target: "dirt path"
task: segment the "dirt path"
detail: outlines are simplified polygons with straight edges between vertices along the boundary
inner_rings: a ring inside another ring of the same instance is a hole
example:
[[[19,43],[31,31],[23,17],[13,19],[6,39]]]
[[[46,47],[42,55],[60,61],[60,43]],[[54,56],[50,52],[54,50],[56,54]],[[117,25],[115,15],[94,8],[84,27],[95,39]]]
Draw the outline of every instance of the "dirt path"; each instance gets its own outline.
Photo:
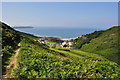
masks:
[[[9,64],[6,68],[6,72],[4,76],[3,74],[3,80],[8,80],[6,79],[7,77],[7,72],[11,69],[13,69],[17,68],[17,57],[19,54],[20,49],[19,46],[20,48],[20,43],[19,43],[16,51],[15,52],[15,56],[14,54],[13,58]],[[12,70],[11,72],[11,76],[13,76],[14,71]]]
[[[16,53],[10,63],[7,67],[7,69],[9,69],[13,66],[11,65],[14,65],[13,68],[13,69],[17,68],[17,57],[19,53],[20,49],[18,49],[15,51]]]

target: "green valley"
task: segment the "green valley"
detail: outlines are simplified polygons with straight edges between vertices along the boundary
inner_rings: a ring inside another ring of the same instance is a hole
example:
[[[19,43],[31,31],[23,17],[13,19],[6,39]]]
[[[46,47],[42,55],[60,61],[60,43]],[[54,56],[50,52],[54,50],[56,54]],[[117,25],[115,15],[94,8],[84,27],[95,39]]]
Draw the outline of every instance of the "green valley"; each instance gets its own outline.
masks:
[[[106,32],[104,31],[100,31],[85,35],[84,37],[88,37],[84,39],[82,38],[78,38],[74,40],[74,48],[63,48],[58,45],[54,47],[54,44],[58,44],[57,42],[48,40],[45,44],[40,43],[38,40],[42,38],[38,37],[37,37],[33,35],[20,32],[15,30],[11,28],[7,25],[3,23],[2,22],[3,38],[2,36],[3,42],[3,58],[2,58],[4,62],[3,63],[3,70],[5,70],[6,66],[8,63],[9,64],[10,60],[9,58],[13,55],[14,55],[16,48],[19,42],[20,44],[19,50],[20,48],[19,54],[17,57],[17,61],[18,65],[16,69],[13,69],[13,73],[12,71],[9,71],[7,78],[16,78],[25,80],[29,78],[30,79],[42,78],[40,79],[49,78],[53,78],[60,79],[65,78],[63,79],[76,78],[107,78],[116,79],[120,78],[120,66],[117,62],[113,60],[109,60],[109,58],[107,56],[113,54],[113,56],[117,54],[118,54],[117,39],[117,31],[116,33],[118,27],[114,27],[110,29],[109,28]],[[9,74],[13,74],[14,72],[14,76],[10,76]],[[110,51],[107,49],[111,48],[111,50]],[[100,40],[102,40],[106,43],[104,43]],[[6,61],[7,63],[7,64],[5,64]],[[112,29],[115,29],[115,32],[114,30]],[[105,56],[106,54],[108,55],[106,56]],[[99,41],[99,45],[98,43]]]

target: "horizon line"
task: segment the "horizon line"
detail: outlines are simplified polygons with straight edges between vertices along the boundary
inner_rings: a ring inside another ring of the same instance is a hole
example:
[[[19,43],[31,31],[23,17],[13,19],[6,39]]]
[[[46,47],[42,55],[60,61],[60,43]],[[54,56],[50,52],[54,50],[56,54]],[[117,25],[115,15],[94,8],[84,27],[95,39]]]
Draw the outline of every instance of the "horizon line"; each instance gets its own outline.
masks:
[[[120,2],[119,0],[3,0],[0,2]]]

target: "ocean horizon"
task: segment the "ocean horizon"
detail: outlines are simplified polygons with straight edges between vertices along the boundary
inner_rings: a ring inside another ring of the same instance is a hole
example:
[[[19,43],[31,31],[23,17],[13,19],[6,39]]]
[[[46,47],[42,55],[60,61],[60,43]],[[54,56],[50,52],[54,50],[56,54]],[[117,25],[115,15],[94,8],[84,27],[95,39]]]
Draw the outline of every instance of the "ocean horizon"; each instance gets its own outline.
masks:
[[[32,34],[36,36],[42,37],[45,36],[51,37],[66,38],[75,38],[79,36],[91,33],[95,31],[99,31],[101,29],[95,28],[81,28],[77,27],[76,29],[76,27],[74,28],[64,27],[66,28],[60,27],[39,27],[25,28],[15,28],[14,26],[14,29],[18,31],[27,33]]]

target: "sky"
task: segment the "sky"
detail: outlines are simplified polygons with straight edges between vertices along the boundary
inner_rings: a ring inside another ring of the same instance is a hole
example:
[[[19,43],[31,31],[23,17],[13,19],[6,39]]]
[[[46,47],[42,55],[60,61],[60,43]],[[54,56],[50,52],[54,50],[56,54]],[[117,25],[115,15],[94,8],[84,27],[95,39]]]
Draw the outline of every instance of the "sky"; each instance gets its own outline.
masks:
[[[107,28],[111,27],[115,25],[118,25],[118,3],[116,2],[3,2],[2,5],[2,21],[3,21],[8,24],[12,26],[30,26],[47,27],[71,27],[92,28],[97,28],[95,27],[103,28]]]

